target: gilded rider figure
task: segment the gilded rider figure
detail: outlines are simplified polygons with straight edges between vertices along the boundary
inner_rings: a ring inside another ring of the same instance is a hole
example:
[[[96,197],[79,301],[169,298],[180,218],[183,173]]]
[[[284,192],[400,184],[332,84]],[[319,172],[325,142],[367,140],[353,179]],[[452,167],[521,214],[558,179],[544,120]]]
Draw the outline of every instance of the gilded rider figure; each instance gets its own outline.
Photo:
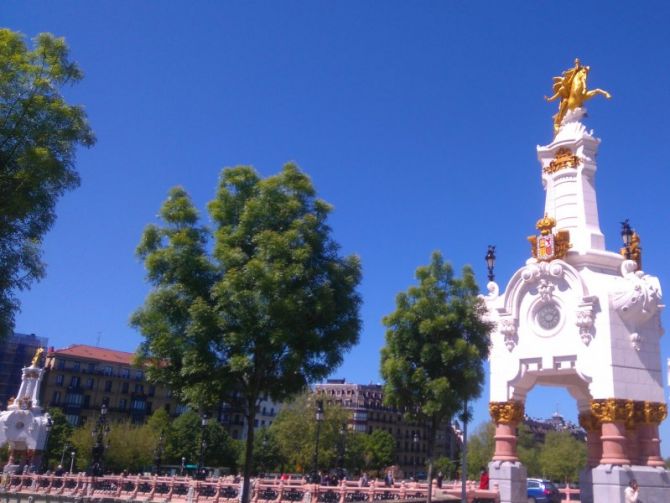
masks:
[[[576,58],[574,67],[564,71],[560,77],[554,77],[553,91],[554,95],[550,97],[544,97],[548,102],[552,102],[560,98],[559,109],[557,114],[553,116],[554,120],[554,134],[557,134],[562,122],[566,115],[568,110],[573,110],[583,106],[584,102],[588,100],[596,95],[600,94],[610,99],[612,94],[598,88],[588,91],[586,81],[590,68],[589,66],[582,66],[578,58]]]

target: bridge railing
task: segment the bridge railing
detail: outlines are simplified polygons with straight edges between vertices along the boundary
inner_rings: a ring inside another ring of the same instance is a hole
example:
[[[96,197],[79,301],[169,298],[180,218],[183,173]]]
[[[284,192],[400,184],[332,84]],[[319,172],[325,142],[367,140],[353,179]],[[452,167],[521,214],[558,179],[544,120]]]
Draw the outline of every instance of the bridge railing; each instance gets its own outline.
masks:
[[[91,477],[84,474],[46,475],[29,474],[25,475],[3,475],[0,484],[0,489],[10,493],[26,493],[75,497],[103,498],[124,501],[135,500],[178,503],[185,501],[189,503],[238,503],[240,498],[241,482],[230,476],[201,481],[185,477],[171,476],[110,475],[98,477]],[[300,480],[254,479],[251,485],[251,503],[352,503],[394,500],[423,499],[427,497],[427,483],[401,482],[389,487],[382,482],[374,480],[362,488],[357,482],[344,480],[335,486],[306,483]],[[498,490],[480,490],[475,482],[469,482],[467,488],[467,498],[469,503],[477,499],[499,502]],[[441,489],[433,485],[433,494],[437,497],[447,494],[460,497],[462,487],[458,484],[444,484]]]

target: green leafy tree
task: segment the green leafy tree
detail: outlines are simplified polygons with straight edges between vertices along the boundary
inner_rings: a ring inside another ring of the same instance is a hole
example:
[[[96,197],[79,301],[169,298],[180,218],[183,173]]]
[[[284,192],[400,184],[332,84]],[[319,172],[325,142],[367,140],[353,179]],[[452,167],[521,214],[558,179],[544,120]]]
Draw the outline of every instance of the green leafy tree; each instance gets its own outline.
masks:
[[[467,463],[468,473],[473,474],[479,473],[483,469],[487,467],[494,454],[495,442],[494,438],[495,426],[494,422],[487,422],[479,425],[472,435],[468,437],[467,456]]]
[[[286,461],[286,470],[300,472],[310,472],[313,468],[317,425],[315,418],[316,408],[314,395],[303,393],[283,406],[269,430],[276,437],[280,450],[282,459]],[[324,470],[336,466],[340,448],[345,447],[345,467],[346,465],[346,452],[350,447],[351,434],[347,431],[344,443],[341,435],[342,425],[348,421],[349,413],[338,405],[324,403],[324,419],[319,426],[319,468]]]
[[[442,456],[434,460],[434,468],[437,473],[441,472],[446,480],[452,480],[455,476],[456,471],[457,467],[457,463],[453,460],[446,456]]]
[[[285,465],[286,462],[277,438],[275,431],[269,428],[261,428],[255,437],[254,454],[254,464],[253,473],[257,474],[275,471],[281,471],[281,467]],[[240,449],[239,456],[239,464],[243,466],[245,451]]]
[[[108,447],[105,452],[104,459],[104,468],[115,473],[127,470],[131,473],[140,473],[150,469],[153,463],[153,457],[157,442],[157,437],[151,433],[146,425],[136,425],[125,421],[118,423],[112,423],[107,437]]]
[[[197,464],[199,456],[200,425],[201,423],[199,415],[192,411],[186,411],[174,420],[171,426],[170,433],[166,441],[165,456],[168,463],[179,465],[183,457],[187,464]]]
[[[30,50],[21,34],[7,29],[0,29],[0,337],[6,336],[13,328],[15,311],[20,307],[15,292],[29,288],[33,281],[41,279],[45,273],[45,267],[41,259],[41,240],[54,223],[56,203],[65,192],[78,186],[80,179],[75,167],[75,154],[78,146],[92,146],[95,140],[82,107],[68,104],[61,94],[61,89],[82,79],[82,74],[78,66],[69,59],[68,48],[64,40],[43,32],[34,39],[34,48]]]
[[[309,383],[325,378],[341,363],[344,353],[358,341],[360,297],[356,291],[361,276],[359,260],[355,257],[341,257],[326,220],[332,207],[316,197],[310,179],[293,164],[287,164],[279,174],[262,180],[250,166],[223,170],[216,198],[208,205],[215,227],[213,234],[198,224],[198,215],[185,190],[174,188],[159,213],[164,225],[149,225],[145,231],[138,249],[153,288],[142,307],[133,315],[132,324],[142,332],[144,341],[139,350],[139,359],[150,367],[149,378],[167,384],[186,402],[196,407],[209,407],[223,400],[232,400],[231,391],[238,396],[247,424],[254,424],[257,405],[265,394],[278,402],[306,389]],[[254,429],[250,428],[246,437],[243,502],[248,501],[249,476],[253,467]],[[211,255],[207,247],[210,237],[214,245]]]
[[[349,473],[360,473],[366,466],[367,433],[359,432],[349,432],[346,437],[345,451],[344,464]]]
[[[69,455],[70,437],[73,431],[73,427],[68,423],[64,414],[60,408],[49,408],[47,412],[51,416],[52,424],[47,443],[46,452],[47,463],[48,469],[54,470],[61,462],[66,465],[66,455],[69,460]]]
[[[473,272],[469,266],[463,267],[462,278],[455,277],[450,264],[443,261],[441,253],[434,252],[430,265],[416,269],[416,277],[419,284],[396,296],[396,311],[382,319],[386,330],[386,344],[381,351],[381,374],[385,380],[384,389],[385,403],[401,410],[407,410],[410,417],[427,425],[427,440],[428,480],[432,479],[432,451],[438,425],[462,410],[465,402],[481,395],[485,375],[483,362],[488,355],[490,325],[482,319],[486,309],[478,295],[478,289]],[[428,501],[433,496],[429,488]]]
[[[540,452],[543,444],[537,440],[527,425],[522,423],[517,430],[517,453],[520,461],[526,468],[529,476],[541,476],[543,472],[540,461]]]
[[[576,439],[567,431],[559,432],[548,432],[545,437],[545,441],[540,452],[539,459],[544,476],[554,480],[558,480],[568,482],[574,482],[578,480],[580,470],[584,468],[587,456],[585,443]]]
[[[91,464],[91,453],[93,445],[93,440],[90,427],[86,426],[81,426],[74,429],[70,437],[70,441],[72,448],[66,455],[66,466],[63,467],[69,471],[70,461],[71,461],[70,452],[75,452],[73,471],[74,473],[86,471],[86,470]]]
[[[395,450],[395,440],[393,436],[385,430],[376,429],[370,434],[366,435],[365,450],[366,469],[380,470],[392,464]]]

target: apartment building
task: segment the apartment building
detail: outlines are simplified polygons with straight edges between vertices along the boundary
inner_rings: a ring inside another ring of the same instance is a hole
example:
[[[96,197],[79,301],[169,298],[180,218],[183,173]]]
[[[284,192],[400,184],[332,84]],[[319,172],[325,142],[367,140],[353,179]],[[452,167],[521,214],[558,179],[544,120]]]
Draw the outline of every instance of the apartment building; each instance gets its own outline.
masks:
[[[166,387],[149,383],[142,368],[134,365],[132,353],[80,344],[76,344],[63,349],[50,348],[46,355],[45,367],[47,371],[42,386],[42,404],[48,407],[61,407],[71,425],[81,425],[98,417],[102,404],[106,405],[109,418],[114,421],[129,420],[134,423],[143,423],[156,409],[163,408],[173,417],[184,411],[173,398],[171,393]]]
[[[377,383],[367,385],[348,383],[343,379],[331,379],[325,383],[315,385],[315,393],[328,404],[336,404],[350,411],[349,428],[353,431],[369,434],[378,429],[386,431],[395,438],[396,446],[394,464],[398,465],[405,476],[423,472],[427,453],[427,427],[423,424],[404,421],[402,411],[383,405],[383,387]],[[457,461],[462,441],[458,432],[451,424],[445,423],[438,428],[433,449],[434,458],[445,456]]]

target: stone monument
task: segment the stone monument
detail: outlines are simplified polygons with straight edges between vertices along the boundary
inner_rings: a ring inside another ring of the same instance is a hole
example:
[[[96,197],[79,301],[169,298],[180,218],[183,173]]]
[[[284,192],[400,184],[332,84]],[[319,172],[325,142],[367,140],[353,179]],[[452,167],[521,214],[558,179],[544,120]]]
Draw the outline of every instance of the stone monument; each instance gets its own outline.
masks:
[[[39,348],[36,353],[30,365],[22,369],[22,381],[16,397],[10,400],[6,411],[0,412],[0,447],[9,444],[9,461],[4,468],[4,472],[33,471],[39,471],[42,463],[42,454],[45,448],[52,419],[43,410],[39,403],[39,390],[44,371],[39,365],[43,349]]]
[[[596,95],[611,96],[600,89],[588,91],[585,84],[589,70],[576,59],[575,66],[555,79],[553,100],[560,98],[559,112],[554,118],[554,139],[549,145],[537,147],[542,183],[546,193],[545,208],[536,225],[540,233],[530,237],[530,258],[511,278],[503,294],[495,282],[489,282],[485,299],[494,329],[491,335],[490,413],[496,425],[495,453],[489,467],[491,483],[500,485],[501,503],[527,503],[526,470],[516,456],[516,427],[524,416],[524,405],[528,392],[537,384],[564,387],[576,401],[581,425],[587,430],[588,463],[581,477],[582,503],[624,503],[624,489],[634,477],[640,485],[640,497],[645,503],[670,501],[670,479],[660,455],[659,424],[668,415],[664,398],[660,352],[662,295],[659,279],[642,271],[639,237],[626,222],[622,234],[630,238],[622,253],[608,251],[599,224],[595,185],[596,157],[600,141],[581,123],[586,112],[583,102]]]

